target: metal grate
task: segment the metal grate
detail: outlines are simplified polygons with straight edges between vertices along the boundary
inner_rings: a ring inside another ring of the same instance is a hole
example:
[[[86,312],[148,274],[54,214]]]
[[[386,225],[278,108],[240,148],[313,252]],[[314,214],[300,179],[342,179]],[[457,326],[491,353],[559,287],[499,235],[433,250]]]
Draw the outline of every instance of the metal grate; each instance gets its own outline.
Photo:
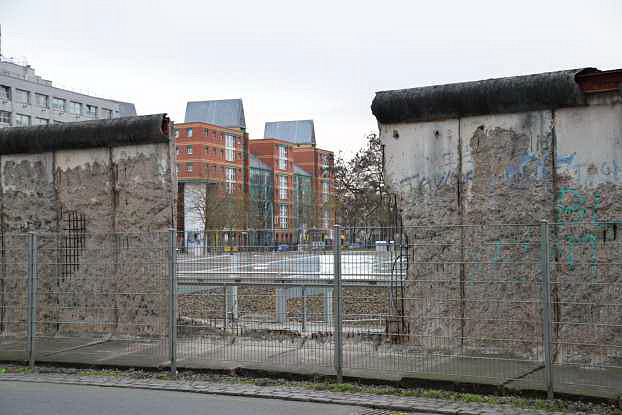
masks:
[[[74,211],[67,211],[62,214],[62,228],[63,232],[61,240],[61,249],[60,253],[62,257],[61,277],[64,279],[74,274],[80,268],[80,257],[85,247],[86,223],[84,215]]]
[[[365,409],[360,412],[356,412],[351,415],[389,415],[403,413],[390,410],[380,409],[376,409],[370,408],[372,409]]]

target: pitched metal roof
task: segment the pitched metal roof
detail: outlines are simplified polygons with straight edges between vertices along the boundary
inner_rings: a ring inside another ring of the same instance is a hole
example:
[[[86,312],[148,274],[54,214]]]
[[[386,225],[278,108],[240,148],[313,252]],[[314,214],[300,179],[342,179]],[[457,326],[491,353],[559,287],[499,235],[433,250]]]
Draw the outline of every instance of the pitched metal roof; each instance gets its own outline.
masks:
[[[203,122],[227,128],[246,128],[243,104],[241,99],[229,99],[225,100],[192,101],[187,103],[185,118],[185,122]]]
[[[137,115],[135,105],[132,103],[123,102],[117,101],[119,104],[119,111],[120,117],[126,117],[135,116]]]
[[[294,164],[293,169],[294,167],[294,173],[295,175],[299,175],[311,177],[313,176],[305,170],[298,166],[299,165]]]
[[[377,92],[371,108],[378,121],[382,123],[418,122],[487,114],[524,112],[555,108],[580,106],[585,104],[584,95],[576,81],[578,75],[599,72],[594,67],[570,70],[511,77],[399,90]]]
[[[313,120],[297,120],[293,121],[265,122],[264,138],[269,138],[280,139],[295,144],[315,144],[315,139],[314,124]]]
[[[253,154],[249,152],[249,162],[250,168],[262,169],[272,171],[271,167],[262,161]]]

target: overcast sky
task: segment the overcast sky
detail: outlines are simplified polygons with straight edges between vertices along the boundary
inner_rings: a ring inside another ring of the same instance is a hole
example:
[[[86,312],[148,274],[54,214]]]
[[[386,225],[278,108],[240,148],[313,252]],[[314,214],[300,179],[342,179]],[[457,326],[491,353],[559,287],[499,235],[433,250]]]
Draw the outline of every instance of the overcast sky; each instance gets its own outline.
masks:
[[[369,107],[376,91],[541,72],[588,66],[604,69],[622,68],[622,0],[414,1],[349,1],[329,0],[290,1],[90,0],[0,0],[0,22],[3,34],[2,54],[26,59],[39,74],[61,86],[109,98],[134,102],[139,114],[166,112],[177,122],[183,122],[186,100],[243,98],[250,138],[262,138],[264,121],[315,119],[317,145],[332,150],[349,152],[363,144],[364,134],[377,128]]]

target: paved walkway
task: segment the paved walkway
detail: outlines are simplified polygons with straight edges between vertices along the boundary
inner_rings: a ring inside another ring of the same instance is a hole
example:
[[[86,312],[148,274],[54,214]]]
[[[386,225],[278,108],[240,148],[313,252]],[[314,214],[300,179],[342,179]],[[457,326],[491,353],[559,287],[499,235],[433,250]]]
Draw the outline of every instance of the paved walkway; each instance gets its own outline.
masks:
[[[116,376],[81,376],[77,374],[42,373],[12,374],[0,374],[0,381],[64,384],[74,384],[105,387],[145,389],[152,390],[186,392],[258,398],[279,399],[291,401],[321,403],[326,403],[405,412],[430,413],[450,415],[553,415],[562,413],[523,410],[508,406],[497,406],[431,399],[403,397],[385,395],[355,394],[320,391],[280,386],[262,386],[243,384],[233,384],[197,381],[187,381],[144,379],[138,379]]]
[[[443,381],[467,384],[490,385],[516,391],[545,391],[543,366],[539,362],[481,357],[438,356],[414,353],[382,346],[376,349],[372,342],[346,341],[344,347],[344,377],[371,381]],[[271,340],[249,336],[232,336],[224,338],[180,337],[177,343],[177,367],[181,369],[201,369],[249,372],[258,371],[313,375],[334,375],[333,365],[332,340],[314,341],[283,335],[270,335],[276,338]],[[48,337],[35,339],[36,362],[96,365],[117,367],[166,368],[169,364],[166,343],[159,341],[94,339],[78,337]],[[583,396],[618,400],[622,389],[622,368],[595,368],[571,366],[554,366],[554,391],[568,395]],[[24,341],[5,341],[0,344],[0,361],[15,362],[26,360]]]

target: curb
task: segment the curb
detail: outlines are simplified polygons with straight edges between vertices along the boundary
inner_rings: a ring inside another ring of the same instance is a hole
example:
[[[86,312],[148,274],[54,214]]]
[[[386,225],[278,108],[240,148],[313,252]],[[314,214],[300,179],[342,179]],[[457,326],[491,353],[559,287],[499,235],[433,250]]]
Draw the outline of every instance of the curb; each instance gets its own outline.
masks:
[[[128,384],[114,383],[102,381],[54,379],[55,378],[44,379],[40,378],[34,379],[21,376],[13,376],[4,374],[0,376],[0,381],[6,381],[30,383],[41,383],[58,384],[81,385],[114,388],[136,389],[179,392],[241,397],[271,399],[304,402],[356,406],[364,408],[386,410],[415,412],[446,415],[479,415],[487,411],[452,410],[432,408],[428,406],[422,406],[414,404],[398,404],[366,402],[346,397],[340,398],[315,397],[311,396],[298,397],[293,393],[286,392],[282,394],[266,392],[265,393],[257,392],[206,390],[194,388],[190,385],[182,385],[175,387],[169,387],[165,385],[132,383]]]

